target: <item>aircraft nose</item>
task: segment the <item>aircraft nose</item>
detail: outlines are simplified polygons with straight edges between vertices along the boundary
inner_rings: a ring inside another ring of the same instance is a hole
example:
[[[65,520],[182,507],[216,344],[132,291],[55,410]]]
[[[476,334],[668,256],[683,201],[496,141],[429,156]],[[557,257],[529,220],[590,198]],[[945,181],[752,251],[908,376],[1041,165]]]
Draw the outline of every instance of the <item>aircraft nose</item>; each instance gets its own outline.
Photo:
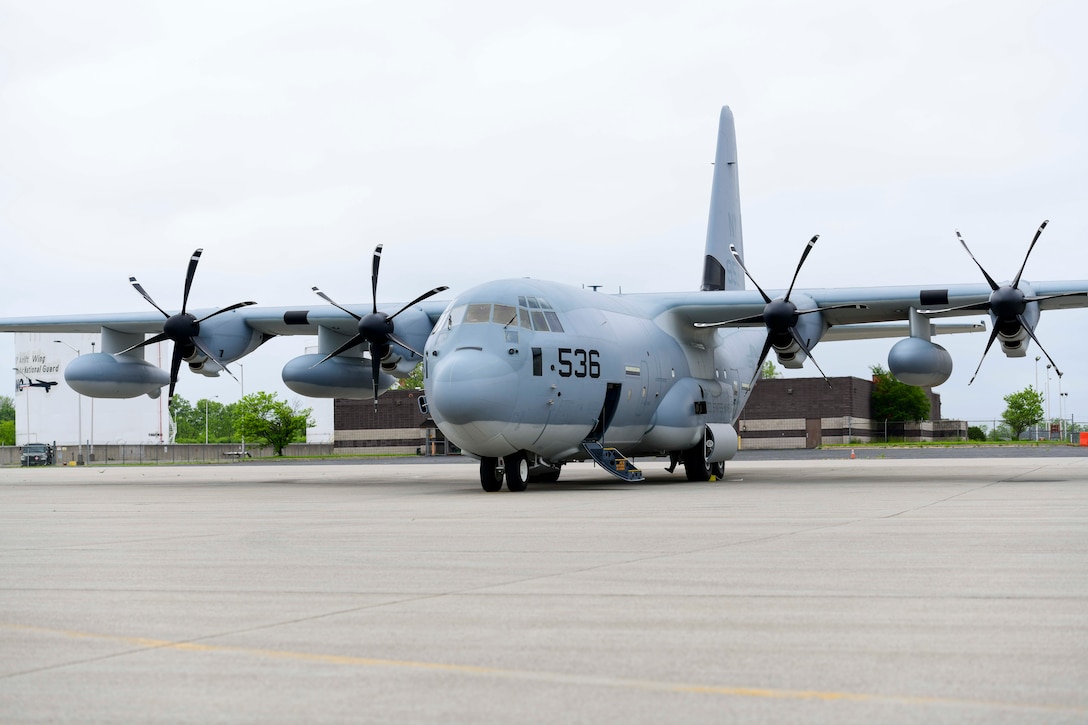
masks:
[[[428,406],[436,421],[440,424],[444,422],[459,426],[508,421],[510,412],[517,403],[518,382],[516,373],[505,361],[477,349],[460,349],[439,358],[432,364],[427,393]]]

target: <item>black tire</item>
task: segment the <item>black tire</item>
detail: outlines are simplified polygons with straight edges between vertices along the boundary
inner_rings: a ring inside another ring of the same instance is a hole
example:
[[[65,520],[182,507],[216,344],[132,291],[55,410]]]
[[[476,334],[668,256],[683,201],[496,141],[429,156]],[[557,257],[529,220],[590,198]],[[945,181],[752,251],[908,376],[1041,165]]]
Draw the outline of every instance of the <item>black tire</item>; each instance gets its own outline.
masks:
[[[710,465],[710,472],[717,480],[721,480],[724,478],[725,468],[724,463],[720,462],[717,462]]]
[[[528,483],[528,471],[529,467],[527,459],[523,453],[519,452],[504,457],[504,462],[506,470],[506,481],[507,489],[512,492],[520,492],[526,490]]]
[[[686,477],[688,481],[699,482],[709,481],[710,477],[710,471],[705,456],[704,446],[701,443],[688,449],[683,452],[683,461],[685,468]]]
[[[485,457],[480,459],[480,477],[483,490],[487,492],[497,492],[501,490],[504,476],[503,469],[498,467],[498,458],[493,458]]]

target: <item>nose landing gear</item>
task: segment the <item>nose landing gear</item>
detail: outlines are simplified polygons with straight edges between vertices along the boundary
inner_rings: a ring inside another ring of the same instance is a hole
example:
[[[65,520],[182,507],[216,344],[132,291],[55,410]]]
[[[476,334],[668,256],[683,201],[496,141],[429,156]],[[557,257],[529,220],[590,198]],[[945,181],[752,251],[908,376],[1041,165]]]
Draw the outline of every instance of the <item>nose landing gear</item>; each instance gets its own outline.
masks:
[[[523,451],[506,456],[501,459],[493,457],[484,457],[480,459],[480,479],[483,490],[487,492],[500,492],[505,477],[508,491],[519,492],[526,490],[529,480],[529,462]]]

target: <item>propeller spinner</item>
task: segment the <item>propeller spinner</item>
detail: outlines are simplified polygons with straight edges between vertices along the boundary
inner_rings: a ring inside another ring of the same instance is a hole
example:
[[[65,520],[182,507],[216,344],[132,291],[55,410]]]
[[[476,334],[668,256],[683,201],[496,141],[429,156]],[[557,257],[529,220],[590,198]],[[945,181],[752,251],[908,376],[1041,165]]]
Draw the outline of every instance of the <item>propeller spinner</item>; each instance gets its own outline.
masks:
[[[327,302],[353,317],[357,322],[357,334],[345,343],[316,363],[314,367],[365,342],[369,345],[371,362],[374,399],[376,407],[379,393],[380,360],[388,353],[391,343],[398,345],[422,358],[422,353],[409,344],[396,334],[393,320],[401,313],[418,303],[449,288],[445,286],[439,286],[419,296],[391,315],[378,311],[376,302],[378,278],[383,245],[379,244],[375,250],[372,263],[372,312],[361,316],[339,304],[317,287],[311,288],[316,294]]]
[[[218,310],[198,319],[187,311],[188,298],[198,263],[203,251],[198,247],[191,256],[184,283],[181,312],[171,315],[159,306],[134,277],[130,277],[129,281],[139,294],[165,317],[162,332],[126,349],[119,354],[152,344],[169,340],[174,343],[171,361],[169,392],[169,398],[172,400],[182,360],[191,356],[197,351],[216,363],[225,371],[234,377],[225,364],[215,356],[199,337],[201,323],[217,315],[242,307],[257,304],[253,301],[240,302]]]

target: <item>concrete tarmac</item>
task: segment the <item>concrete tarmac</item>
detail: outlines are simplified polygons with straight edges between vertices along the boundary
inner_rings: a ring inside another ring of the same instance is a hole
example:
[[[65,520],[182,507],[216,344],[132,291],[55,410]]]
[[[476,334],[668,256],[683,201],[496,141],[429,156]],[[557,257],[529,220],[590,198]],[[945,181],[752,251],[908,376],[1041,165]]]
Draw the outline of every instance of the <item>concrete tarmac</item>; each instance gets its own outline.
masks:
[[[1088,458],[734,461],[722,482],[694,484],[646,463],[647,483],[623,484],[588,464],[568,466],[560,483],[535,485],[522,494],[481,492],[475,466],[463,463],[0,469],[0,722],[647,722],[1088,722]]]

